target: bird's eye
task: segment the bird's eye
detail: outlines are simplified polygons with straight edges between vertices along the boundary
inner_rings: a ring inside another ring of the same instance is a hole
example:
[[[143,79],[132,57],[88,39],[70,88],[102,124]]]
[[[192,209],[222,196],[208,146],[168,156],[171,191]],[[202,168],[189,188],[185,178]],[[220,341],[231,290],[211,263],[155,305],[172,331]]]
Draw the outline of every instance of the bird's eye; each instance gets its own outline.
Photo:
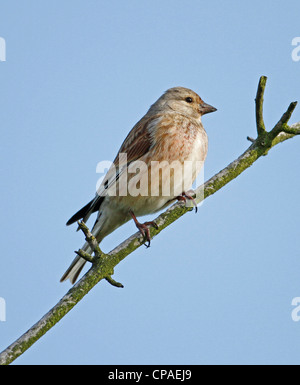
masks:
[[[193,101],[194,100],[190,97],[188,97],[184,100],[188,103],[192,103]]]

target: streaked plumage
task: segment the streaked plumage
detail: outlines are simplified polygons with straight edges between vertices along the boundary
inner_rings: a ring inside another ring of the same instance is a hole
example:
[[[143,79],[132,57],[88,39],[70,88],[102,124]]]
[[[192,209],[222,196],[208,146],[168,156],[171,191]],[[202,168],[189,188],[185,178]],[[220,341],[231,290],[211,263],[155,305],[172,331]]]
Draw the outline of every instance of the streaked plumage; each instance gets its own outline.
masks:
[[[91,214],[98,211],[98,215],[92,231],[98,242],[117,228],[132,218],[131,211],[137,216],[141,216],[157,212],[167,206],[184,192],[183,187],[185,181],[180,175],[180,165],[187,161],[193,164],[192,178],[188,183],[190,188],[200,170],[193,166],[200,162],[204,162],[207,152],[207,136],[201,121],[201,116],[207,113],[215,111],[215,108],[207,104],[192,90],[181,87],[176,87],[168,90],[151,106],[147,113],[131,130],[124,141],[114,161],[113,165],[104,178],[95,198],[75,214],[66,224],[70,225],[80,219],[87,220]],[[141,177],[139,195],[133,196],[129,194],[122,196],[120,189],[122,185],[121,181],[127,176],[127,185],[128,189],[135,186],[134,174],[130,174],[130,168],[134,169],[138,162],[145,162],[147,168],[139,173]],[[60,281],[70,278],[71,283],[75,282],[86,260],[77,256],[63,276]],[[160,175],[155,182],[151,175],[163,160],[168,164],[174,162],[175,166],[170,175],[170,181]],[[172,186],[169,196],[163,196],[162,192],[167,182]],[[82,249],[90,253],[89,245],[85,244]],[[151,195],[151,190],[159,191],[157,196]],[[126,162],[119,154],[126,154]],[[110,196],[112,191],[117,192],[116,196]],[[148,183],[142,183],[144,179]]]

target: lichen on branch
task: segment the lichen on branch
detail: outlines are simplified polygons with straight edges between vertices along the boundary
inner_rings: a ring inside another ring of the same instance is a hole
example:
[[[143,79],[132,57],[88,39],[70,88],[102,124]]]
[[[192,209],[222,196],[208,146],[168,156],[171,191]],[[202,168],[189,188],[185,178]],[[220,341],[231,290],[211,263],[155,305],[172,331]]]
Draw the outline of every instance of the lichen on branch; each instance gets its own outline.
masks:
[[[81,254],[93,265],[87,272],[67,293],[56,305],[23,335],[0,354],[0,364],[5,365],[9,364],[22,354],[68,313],[100,280],[105,279],[115,287],[124,287],[110,277],[114,274],[114,268],[127,256],[143,244],[144,240],[139,232],[133,235],[119,245],[108,254],[103,254],[89,230],[84,223],[80,222],[79,226],[84,233],[94,253],[94,256]],[[269,150],[277,144],[300,134],[300,122],[289,126],[288,122],[296,106],[297,102],[292,102],[273,129],[268,132],[263,121],[263,97],[267,79],[264,75],[259,82],[256,98],[256,111],[257,139],[247,137],[251,142],[250,147],[239,157],[197,189],[195,199],[198,204],[202,201],[216,192],[239,175],[249,167],[260,157],[267,154]],[[175,203],[155,219],[158,229],[154,228],[149,229],[151,237],[155,237],[165,228],[191,210],[180,203]],[[198,193],[204,189],[204,194]],[[81,253],[80,249],[77,253]]]

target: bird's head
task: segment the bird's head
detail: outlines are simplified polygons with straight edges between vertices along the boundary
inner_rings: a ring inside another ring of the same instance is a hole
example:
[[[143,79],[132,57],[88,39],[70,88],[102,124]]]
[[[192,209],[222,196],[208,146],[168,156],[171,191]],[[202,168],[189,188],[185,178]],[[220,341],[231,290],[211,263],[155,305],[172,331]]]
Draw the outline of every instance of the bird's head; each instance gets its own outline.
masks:
[[[188,116],[189,118],[200,119],[202,115],[212,112],[216,111],[216,108],[206,103],[201,99],[199,95],[190,89],[182,87],[175,87],[167,90],[150,108],[149,112],[155,112],[153,113],[172,111]]]

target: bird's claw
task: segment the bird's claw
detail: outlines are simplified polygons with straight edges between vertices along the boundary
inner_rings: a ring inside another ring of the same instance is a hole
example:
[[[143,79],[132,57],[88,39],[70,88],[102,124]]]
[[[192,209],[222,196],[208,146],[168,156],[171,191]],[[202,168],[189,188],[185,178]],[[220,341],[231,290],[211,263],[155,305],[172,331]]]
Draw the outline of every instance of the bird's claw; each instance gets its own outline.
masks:
[[[146,243],[145,244],[146,248],[149,248],[151,242],[150,231],[149,227],[151,226],[157,229],[158,229],[158,225],[153,221],[142,223],[139,222],[133,212],[133,211],[130,210],[130,213],[134,221],[136,226],[144,238]]]
[[[192,201],[195,209],[195,213],[197,213],[198,209],[197,204],[195,200],[189,193],[183,192],[181,195],[176,198],[179,201],[184,201],[186,204],[187,199]]]

